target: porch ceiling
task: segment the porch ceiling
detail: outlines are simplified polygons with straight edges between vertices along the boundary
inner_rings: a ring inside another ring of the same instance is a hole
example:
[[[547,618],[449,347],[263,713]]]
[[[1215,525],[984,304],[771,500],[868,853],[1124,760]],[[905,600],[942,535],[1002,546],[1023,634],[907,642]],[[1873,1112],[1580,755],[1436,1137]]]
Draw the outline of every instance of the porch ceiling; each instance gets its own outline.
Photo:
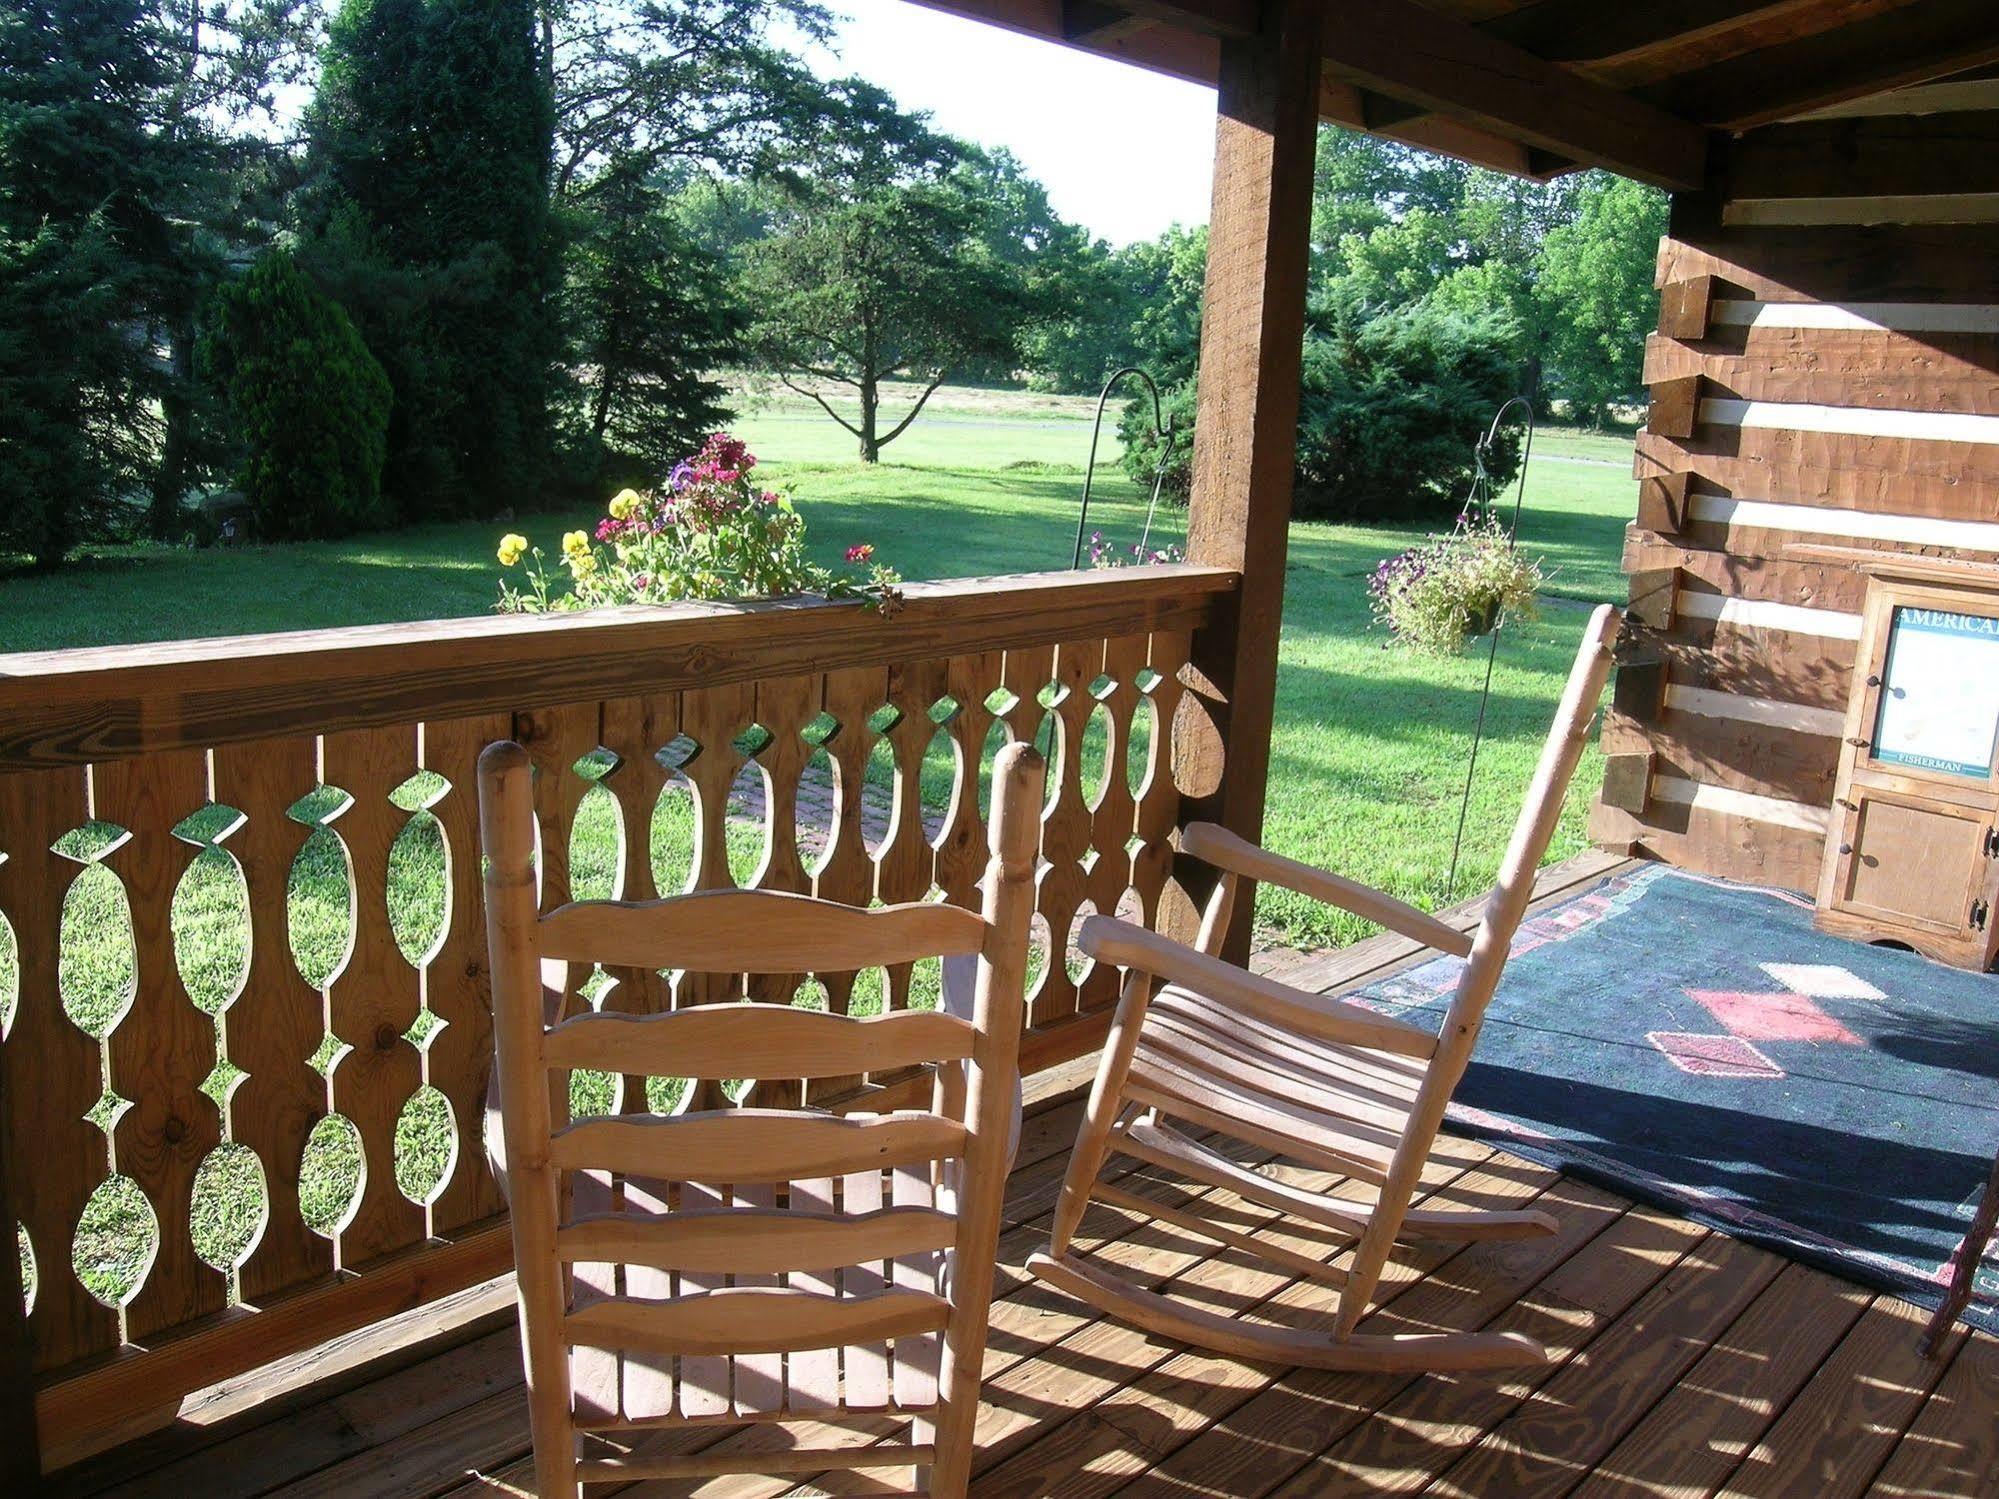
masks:
[[[1539,179],[1594,165],[1677,190],[1703,186],[1709,129],[1737,130],[1826,110],[1848,109],[1886,91],[1953,80],[1952,89],[1912,104],[1917,110],[1989,107],[1999,102],[1999,8],[1989,0],[1660,0],[1643,6],[1602,0],[1328,0],[1321,114],[1329,121]],[[930,6],[1198,82],[1215,82],[1221,38],[1248,35],[1258,25],[1258,0],[917,0]]]

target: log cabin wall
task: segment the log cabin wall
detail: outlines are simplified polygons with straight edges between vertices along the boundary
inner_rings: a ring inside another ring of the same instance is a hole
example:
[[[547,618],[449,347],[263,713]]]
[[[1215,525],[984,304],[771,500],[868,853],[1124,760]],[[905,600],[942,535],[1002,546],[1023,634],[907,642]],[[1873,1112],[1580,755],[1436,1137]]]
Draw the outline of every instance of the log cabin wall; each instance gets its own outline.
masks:
[[[1606,782],[1591,824],[1596,840],[1701,872],[1809,891],[1819,880],[1866,586],[1858,554],[1891,550],[1999,564],[1999,84],[1916,88],[1843,106],[1837,113],[1752,130],[1719,147],[1709,189],[1676,198],[1658,265],[1662,312],[1644,359],[1651,413],[1637,444],[1638,512],[1623,555],[1636,627],[1605,722]]]

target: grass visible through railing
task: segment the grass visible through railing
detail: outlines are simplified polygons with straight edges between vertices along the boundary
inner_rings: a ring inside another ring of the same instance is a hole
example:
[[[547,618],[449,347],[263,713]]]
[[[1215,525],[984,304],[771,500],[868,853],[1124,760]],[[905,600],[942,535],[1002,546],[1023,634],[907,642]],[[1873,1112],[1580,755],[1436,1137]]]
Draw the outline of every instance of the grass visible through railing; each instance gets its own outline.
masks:
[[[102,859],[124,835],[112,824],[93,822],[61,840],[57,851],[83,865],[64,900],[59,982],[67,1015],[86,1033],[103,1039],[126,1013],[137,982],[123,885]],[[231,807],[210,805],[181,822],[174,834],[196,848],[171,907],[177,966],[188,995],[205,1013],[220,1017],[244,983],[250,940],[247,891],[227,841],[241,818]],[[352,939],[354,894],[338,823],[351,799],[339,788],[323,786],[294,804],[288,815],[309,828],[287,883],[290,957],[311,987],[323,991],[345,965]],[[418,772],[391,797],[410,818],[389,853],[386,913],[400,951],[415,966],[435,947],[448,917],[442,828],[428,808],[455,789],[434,773]],[[76,1232],[73,1259],[88,1289],[107,1302],[122,1302],[141,1284],[157,1230],[151,1207],[131,1178],[113,1175],[91,1199]],[[238,1264],[257,1239],[266,1209],[262,1169],[248,1148],[224,1142],[206,1161],[195,1185],[191,1229],[197,1253],[220,1270]],[[359,1132],[332,1112],[314,1130],[298,1168],[301,1211],[315,1232],[331,1237],[342,1224],[362,1185]],[[426,1086],[413,1097],[399,1124],[396,1142],[397,1186],[410,1201],[426,1202],[442,1188],[459,1142],[476,1130],[476,1121],[455,1121],[443,1095]],[[593,784],[580,800],[569,845],[572,893],[581,900],[615,895],[625,838],[617,803],[606,786]],[[687,782],[676,775],[659,799],[647,834],[655,888],[670,892],[687,887],[695,845],[695,806]],[[739,885],[753,882],[764,853],[762,773],[746,762],[732,797],[725,835],[730,874]],[[940,732],[923,760],[921,795],[932,832],[946,811],[958,773],[956,747]],[[879,842],[895,781],[887,740],[877,739],[864,779],[863,838]],[[581,1071],[572,1077],[571,1106],[578,1114],[606,1112],[614,1102],[614,1079]],[[1097,787],[1107,771],[1104,723],[1093,716],[1081,750],[1084,785]],[[882,1005],[883,974],[870,970],[857,978],[849,1005],[854,1014],[874,1014]],[[243,1074],[222,1056],[218,1030],[218,1064],[202,1089],[221,1110]],[[11,931],[0,920],[0,992],[11,1010],[18,975]],[[934,960],[912,974],[911,1004],[925,1009],[937,1003],[940,973]],[[818,860],[830,830],[801,811],[797,833],[809,869]],[[668,1112],[680,1105],[685,1080],[651,1078],[646,1107]],[[1149,752],[1149,715],[1141,713],[1123,770],[1136,783]],[[822,748],[809,761],[802,781],[831,799],[833,766]],[[614,772],[614,759],[594,753],[577,762],[576,774],[594,783]],[[991,756],[1005,732],[997,726],[979,766],[977,794],[989,805]],[[336,1066],[342,1046],[330,1033],[309,1063],[324,1076]],[[107,1090],[90,1117],[108,1132],[123,1104]],[[420,1048],[442,1023],[426,1009],[407,1035]],[[824,1007],[825,991],[809,979],[794,1002]],[[660,753],[663,765],[677,766],[689,746],[678,740]],[[1047,959],[1044,933],[1031,957],[1030,981]],[[1045,754],[1052,748],[1052,717],[1036,738]],[[598,973],[582,986],[593,1001],[606,981]],[[34,1273],[23,1242],[24,1267],[31,1286]]]

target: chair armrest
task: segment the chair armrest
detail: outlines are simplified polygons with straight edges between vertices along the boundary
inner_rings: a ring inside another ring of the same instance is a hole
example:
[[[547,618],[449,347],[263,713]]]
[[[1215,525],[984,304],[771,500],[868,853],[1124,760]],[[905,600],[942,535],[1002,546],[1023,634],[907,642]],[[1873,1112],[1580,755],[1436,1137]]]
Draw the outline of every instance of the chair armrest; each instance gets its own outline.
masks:
[[[1473,937],[1402,901],[1344,877],[1270,852],[1213,823],[1192,823],[1182,831],[1182,850],[1212,866],[1262,883],[1273,884],[1358,915],[1431,948],[1459,957],[1470,955]]]
[[[1151,974],[1271,1024],[1327,1043],[1377,1049],[1422,1060],[1433,1056],[1437,1039],[1424,1029],[1341,1000],[1308,993],[1202,953],[1130,923],[1111,917],[1091,916],[1080,927],[1077,945],[1091,958]]]

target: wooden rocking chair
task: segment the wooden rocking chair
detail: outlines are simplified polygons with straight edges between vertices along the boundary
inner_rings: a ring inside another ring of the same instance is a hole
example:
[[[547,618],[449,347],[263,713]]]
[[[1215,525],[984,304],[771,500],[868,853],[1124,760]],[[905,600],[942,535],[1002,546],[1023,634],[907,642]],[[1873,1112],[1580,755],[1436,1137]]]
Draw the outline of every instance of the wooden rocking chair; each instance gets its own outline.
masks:
[[[1025,744],[998,755],[983,914],[932,902],[871,911],[780,892],[714,890],[643,903],[585,902],[538,914],[528,753],[503,742],[481,756],[480,796],[499,1090],[538,1491],[546,1499],[573,1499],[582,1484],[858,1469],[914,1469],[918,1490],[961,1497],[968,1479],[1017,1078],[1043,764]],[[541,981],[543,960],[708,973],[841,973],[935,957],[972,982],[968,1013],[906,1012],[863,1019],[776,1004],[716,1003],[649,1017],[596,1013],[548,1024]],[[937,1063],[934,1108],[877,1115],[753,1107],[567,1120],[570,1070],[715,1079],[839,1077]],[[634,1448],[632,1429],[698,1425],[716,1438],[652,1456]],[[860,1444],[813,1446],[812,1426],[862,1428]],[[867,1445],[887,1417],[913,1417],[906,1439]],[[762,1425],[763,1440],[726,1439]]]
[[[1078,940],[1086,954],[1127,969],[1126,981],[1054,1216],[1050,1249],[1029,1259],[1029,1269],[1056,1288],[1157,1335],[1256,1362],[1366,1371],[1418,1371],[1499,1368],[1547,1361],[1542,1345],[1513,1333],[1371,1335],[1356,1332],[1396,1241],[1508,1239],[1552,1233],[1555,1220],[1533,1211],[1411,1210],[1410,1203],[1526,909],[1609,669],[1619,613],[1605,605],[1591,618],[1482,920],[1470,935],[1368,887],[1264,851],[1214,824],[1193,824],[1184,831],[1182,850],[1220,870],[1195,949],[1101,915],[1086,921]],[[1242,881],[1269,881],[1365,917],[1431,948],[1467,960],[1439,1036],[1408,1022],[1246,972],[1216,956]],[[1092,1197],[1172,1223],[1338,1289],[1337,1313],[1330,1333],[1236,1320],[1136,1286],[1071,1250],[1071,1241]],[[1344,1272],[1201,1214],[1198,1203],[1169,1209],[1097,1179],[1112,1149],[1358,1241]],[[1316,1193],[1244,1166],[1185,1128],[1233,1138],[1297,1163],[1376,1185],[1372,1207]]]

